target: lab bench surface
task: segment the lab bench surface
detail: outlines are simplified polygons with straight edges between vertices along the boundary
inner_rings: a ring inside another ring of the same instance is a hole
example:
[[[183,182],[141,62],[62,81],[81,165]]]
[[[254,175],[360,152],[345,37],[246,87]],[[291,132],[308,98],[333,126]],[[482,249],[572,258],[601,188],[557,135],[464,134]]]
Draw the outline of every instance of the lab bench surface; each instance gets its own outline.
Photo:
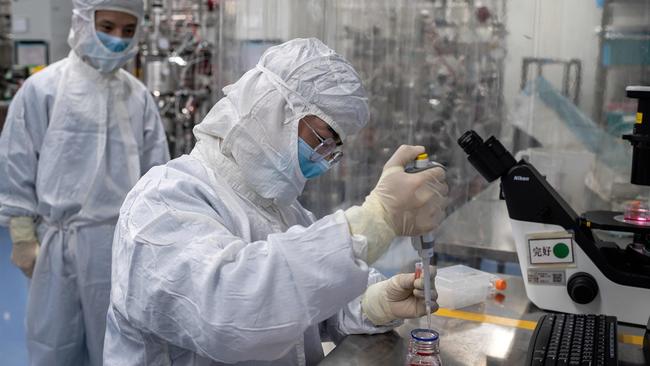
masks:
[[[503,275],[508,282],[508,287],[503,293],[504,297],[499,300],[492,298],[480,304],[456,310],[440,309],[432,318],[432,328],[440,332],[440,348],[443,366],[469,365],[473,366],[506,365],[520,366],[525,364],[529,343],[537,320],[545,313],[531,303],[526,296],[522,277]],[[354,365],[404,365],[411,330],[417,328],[426,328],[426,316],[418,319],[407,320],[403,325],[388,333],[376,335],[349,335],[318,365],[322,366],[335,365],[341,366]],[[618,340],[619,366],[631,366],[644,365],[644,358],[641,345],[644,328],[618,323]]]

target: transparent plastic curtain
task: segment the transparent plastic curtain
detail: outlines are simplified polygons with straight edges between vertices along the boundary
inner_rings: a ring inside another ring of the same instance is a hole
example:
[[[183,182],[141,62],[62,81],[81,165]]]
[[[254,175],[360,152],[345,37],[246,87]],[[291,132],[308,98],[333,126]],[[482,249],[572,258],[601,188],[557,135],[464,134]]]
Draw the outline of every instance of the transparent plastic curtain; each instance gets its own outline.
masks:
[[[360,203],[374,186],[384,163],[400,144],[424,144],[432,158],[447,165],[452,201],[450,211],[462,204],[486,185],[466,161],[464,154],[457,146],[456,139],[466,130],[472,128],[483,134],[500,134],[505,114],[502,89],[504,61],[506,54],[505,1],[448,1],[374,0],[355,1],[317,0],[233,1],[221,2],[218,78],[221,87],[233,82],[251,67],[265,48],[295,37],[317,37],[348,59],[360,74],[369,95],[371,118],[367,127],[345,143],[343,161],[324,176],[309,182],[300,201],[320,217],[338,208]]]
[[[216,80],[216,48],[218,41],[218,12],[215,0],[146,0],[142,34],[139,43],[139,55],[128,68],[142,80],[155,97],[167,136],[172,158],[189,153],[195,143],[192,130],[195,124],[201,121],[218,97],[213,88],[219,84]]]
[[[392,1],[370,1],[346,2],[327,1],[324,40],[339,52],[346,56],[359,72],[370,95],[371,118],[368,127],[346,145],[347,158],[335,175],[312,182],[304,197],[304,203],[320,214],[328,213],[342,203],[342,207],[360,202],[374,185],[380,173],[383,164],[400,144],[423,144],[433,159],[447,165],[452,200],[450,210],[462,204],[471,194],[469,185],[477,176],[468,166],[462,152],[456,145],[456,139],[467,129],[473,128],[485,132],[498,134],[502,120],[501,80],[502,76],[503,36],[499,23],[503,22],[502,1],[476,4],[472,2]]]
[[[383,164],[401,143],[425,145],[434,159],[447,165],[451,200],[450,213],[488,186],[468,163],[455,141],[465,130],[474,129],[485,138],[495,135],[518,156],[530,158],[578,211],[597,208],[612,209],[623,200],[646,195],[644,188],[629,185],[629,147],[619,136],[632,130],[636,102],[625,97],[625,86],[635,84],[650,85],[650,1],[578,0],[359,0],[223,0],[212,2],[218,5],[218,16],[199,26],[217,30],[210,41],[215,45],[213,101],[222,97],[221,88],[233,82],[254,65],[267,47],[298,37],[317,37],[348,59],[359,72],[369,93],[371,113],[370,123],[360,134],[346,141],[343,161],[325,176],[309,182],[301,201],[319,216],[361,201],[375,184]]]
[[[518,62],[521,66],[520,85],[505,88],[509,114],[509,129],[513,150],[531,161],[577,212],[600,209],[620,210],[625,201],[635,199],[648,200],[648,187],[630,185],[630,174],[632,146],[620,137],[632,131],[637,101],[625,97],[625,87],[629,85],[650,85],[650,1],[604,1],[580,0],[568,2],[557,0],[536,0],[521,3],[516,19],[530,19],[510,22],[508,42],[510,56],[515,56],[506,66],[506,75],[513,75]],[[581,64],[580,76],[571,75],[566,66],[573,59]],[[535,60],[525,74],[522,62],[525,57]],[[567,77],[569,81],[568,93],[563,90]]]

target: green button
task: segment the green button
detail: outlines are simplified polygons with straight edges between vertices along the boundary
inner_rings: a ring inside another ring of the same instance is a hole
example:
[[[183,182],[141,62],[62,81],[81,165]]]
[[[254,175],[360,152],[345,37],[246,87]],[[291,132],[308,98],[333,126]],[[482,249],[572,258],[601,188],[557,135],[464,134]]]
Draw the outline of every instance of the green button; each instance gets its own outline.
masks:
[[[569,248],[567,244],[563,243],[556,243],[553,248],[553,252],[556,257],[561,259],[566,258],[569,254]]]

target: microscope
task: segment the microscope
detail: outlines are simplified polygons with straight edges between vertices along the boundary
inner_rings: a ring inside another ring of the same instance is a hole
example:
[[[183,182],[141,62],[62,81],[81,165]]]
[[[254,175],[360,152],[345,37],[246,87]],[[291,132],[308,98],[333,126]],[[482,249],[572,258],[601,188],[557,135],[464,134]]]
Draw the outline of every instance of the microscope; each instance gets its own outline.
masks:
[[[501,178],[501,198],[505,200],[512,227],[518,257],[528,298],[540,309],[571,313],[594,313],[615,316],[621,321],[645,326],[650,316],[650,213],[633,207],[625,212],[593,211],[578,215],[533,165],[523,159],[517,162],[509,151],[493,136],[485,141],[474,131],[467,131],[457,141],[468,156],[469,161],[488,182]],[[638,106],[633,133],[622,137],[633,145],[631,184],[650,186],[650,86],[628,86],[626,90],[627,97],[638,99]],[[608,231],[633,233],[633,240],[624,249],[615,243],[602,240],[597,236],[596,229]]]

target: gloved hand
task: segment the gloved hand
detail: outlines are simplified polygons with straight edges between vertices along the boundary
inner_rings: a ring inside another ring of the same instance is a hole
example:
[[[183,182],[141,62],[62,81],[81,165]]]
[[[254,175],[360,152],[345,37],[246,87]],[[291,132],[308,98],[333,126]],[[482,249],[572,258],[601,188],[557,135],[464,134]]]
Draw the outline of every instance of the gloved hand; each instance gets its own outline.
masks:
[[[13,245],[11,256],[11,260],[16,266],[20,268],[27,277],[31,278],[32,276],[39,248],[39,243],[36,234],[34,219],[30,217],[13,217],[10,221],[9,229],[11,238]]]
[[[367,196],[362,206],[354,206],[345,211],[352,235],[364,235],[367,240],[368,251],[366,261],[373,264],[387,249],[394,237],[399,236],[414,236],[423,234],[431,231],[437,227],[444,217],[448,190],[445,177],[445,171],[441,168],[433,168],[417,173],[408,173],[404,171],[406,165],[426,150],[421,146],[401,145],[384,166],[380,179],[373,191]]]
[[[400,319],[420,317],[426,315],[426,306],[424,296],[424,282],[422,278],[415,279],[414,273],[396,275],[387,280],[376,283],[368,287],[364,294],[361,305],[363,311],[371,322],[378,326],[387,324],[394,320]],[[431,266],[431,297],[433,302],[431,311],[434,312],[438,310],[438,305],[436,302],[438,295],[435,289],[435,279],[436,271],[435,267]]]

